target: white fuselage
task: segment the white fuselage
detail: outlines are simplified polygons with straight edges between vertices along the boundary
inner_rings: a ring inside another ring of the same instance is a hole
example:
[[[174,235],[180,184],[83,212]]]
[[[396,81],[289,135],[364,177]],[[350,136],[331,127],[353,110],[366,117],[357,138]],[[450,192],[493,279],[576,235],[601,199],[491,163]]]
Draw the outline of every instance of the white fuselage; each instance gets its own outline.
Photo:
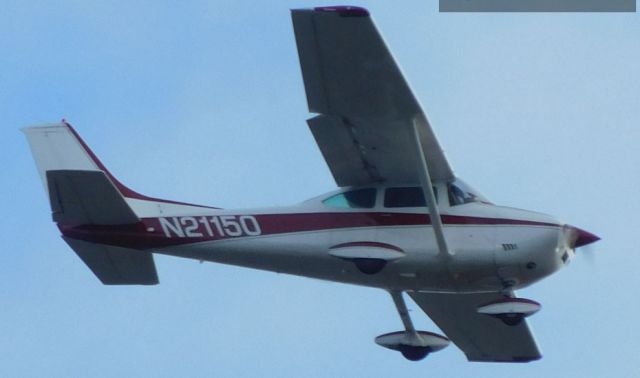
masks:
[[[574,252],[563,245],[564,235],[563,225],[552,217],[543,214],[477,202],[451,206],[441,199],[439,204],[446,238],[454,257],[444,258],[438,249],[425,207],[385,208],[379,199],[374,207],[365,209],[342,209],[329,206],[322,201],[341,190],[292,207],[235,211],[166,205],[161,218],[143,218],[147,231],[159,242],[148,248],[158,253],[322,279],[388,289],[452,292],[491,292],[524,287],[555,272],[569,260]],[[366,243],[393,247],[401,252],[402,257],[392,260],[377,274],[367,275],[358,270],[353,262],[330,255],[333,247],[349,244]]]

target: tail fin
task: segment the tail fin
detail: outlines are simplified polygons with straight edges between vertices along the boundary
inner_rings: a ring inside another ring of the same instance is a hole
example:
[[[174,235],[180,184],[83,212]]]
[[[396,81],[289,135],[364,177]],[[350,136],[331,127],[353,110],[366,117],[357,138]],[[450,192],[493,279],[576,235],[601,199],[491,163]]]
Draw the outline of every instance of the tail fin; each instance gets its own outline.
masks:
[[[49,196],[54,221],[61,224],[74,225],[86,224],[93,225],[103,225],[136,223],[140,221],[124,199],[125,195],[142,196],[127,188],[115,179],[71,127],[64,123],[22,129],[26,135],[46,192]]]
[[[61,226],[69,227],[89,225],[96,226],[133,224],[142,221],[125,198],[149,199],[127,188],[114,178],[69,125],[64,123],[23,129],[26,135],[45,189],[49,196],[53,220]],[[139,284],[150,285],[159,283],[152,253],[128,248],[94,243],[63,236],[63,238],[76,253],[103,283],[108,285],[125,284]]]
[[[55,171],[73,171],[100,172],[105,176],[102,187],[112,186],[139,218],[150,217],[158,217],[160,213],[169,214],[193,213],[204,208],[216,209],[211,207],[160,199],[146,196],[131,190],[114,177],[91,150],[74,129],[64,121],[60,123],[26,128],[22,129],[27,138],[46,192],[51,193],[49,180],[46,172]],[[98,174],[91,176],[97,181]],[[55,210],[52,202],[52,208]],[[88,172],[85,177],[89,176]]]
[[[124,185],[113,176],[71,126],[63,120],[62,123],[31,127],[21,129],[26,135],[46,192],[49,193],[46,171],[58,170],[102,171],[124,197],[138,199],[163,201],[140,194],[130,189]]]

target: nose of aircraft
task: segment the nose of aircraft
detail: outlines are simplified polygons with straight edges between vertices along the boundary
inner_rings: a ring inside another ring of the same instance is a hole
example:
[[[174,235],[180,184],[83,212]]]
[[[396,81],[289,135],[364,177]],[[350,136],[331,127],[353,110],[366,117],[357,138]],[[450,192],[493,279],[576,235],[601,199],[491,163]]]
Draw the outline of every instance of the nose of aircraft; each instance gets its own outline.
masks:
[[[575,238],[573,245],[574,248],[578,248],[595,242],[601,239],[599,237],[589,232],[579,228],[573,226],[567,225],[571,231]]]

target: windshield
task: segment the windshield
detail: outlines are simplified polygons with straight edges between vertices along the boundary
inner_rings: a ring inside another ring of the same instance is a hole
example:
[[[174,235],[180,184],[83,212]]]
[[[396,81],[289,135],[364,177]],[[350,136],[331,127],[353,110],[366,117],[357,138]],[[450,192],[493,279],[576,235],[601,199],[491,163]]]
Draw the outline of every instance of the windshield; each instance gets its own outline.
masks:
[[[476,190],[471,187],[460,179],[456,179],[456,180],[448,184],[448,194],[450,205],[455,206],[475,202],[483,203],[488,204],[492,204],[489,200]]]

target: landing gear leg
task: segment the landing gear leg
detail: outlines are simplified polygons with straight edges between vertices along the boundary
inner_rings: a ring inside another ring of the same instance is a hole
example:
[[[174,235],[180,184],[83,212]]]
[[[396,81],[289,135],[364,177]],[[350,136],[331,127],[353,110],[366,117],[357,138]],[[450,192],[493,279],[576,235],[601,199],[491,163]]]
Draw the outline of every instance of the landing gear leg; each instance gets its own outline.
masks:
[[[449,345],[450,341],[445,337],[431,332],[419,331],[415,329],[411,320],[401,291],[389,291],[404,325],[405,331],[392,332],[378,336],[375,340],[376,343],[386,348],[400,352],[406,359],[413,361],[418,361],[424,359],[428,354],[442,349]]]
[[[405,328],[406,332],[413,333],[417,335],[416,331],[409,314],[403,295],[401,291],[389,291],[392,298]]]
[[[405,327],[405,334],[407,338],[407,343],[400,344],[398,347],[402,355],[407,359],[413,361],[418,361],[424,359],[431,352],[431,348],[428,346],[423,346],[419,344],[423,344],[420,336],[416,330],[413,324],[408,311],[403,295],[401,291],[391,291],[390,294],[396,306],[399,315]]]

